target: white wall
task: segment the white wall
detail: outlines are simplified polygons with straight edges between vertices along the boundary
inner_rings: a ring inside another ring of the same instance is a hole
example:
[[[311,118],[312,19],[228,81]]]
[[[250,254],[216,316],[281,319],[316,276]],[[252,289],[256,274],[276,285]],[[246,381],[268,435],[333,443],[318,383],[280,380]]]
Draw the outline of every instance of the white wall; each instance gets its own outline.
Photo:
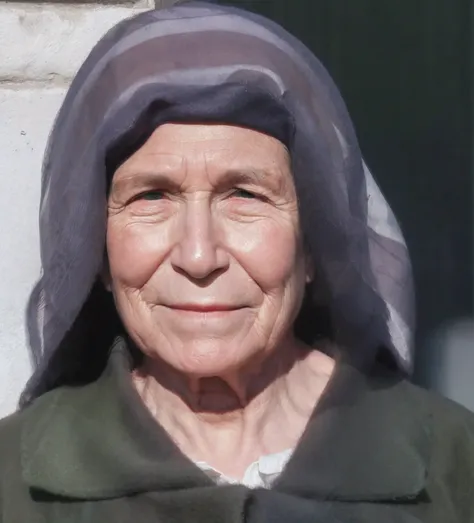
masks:
[[[140,0],[133,2],[98,4],[52,4],[0,2],[0,418],[16,409],[19,394],[31,372],[24,325],[24,311],[29,292],[40,272],[37,218],[40,186],[40,170],[43,151],[49,130],[71,78],[91,48],[105,31],[122,19],[142,10],[153,8],[153,0]]]

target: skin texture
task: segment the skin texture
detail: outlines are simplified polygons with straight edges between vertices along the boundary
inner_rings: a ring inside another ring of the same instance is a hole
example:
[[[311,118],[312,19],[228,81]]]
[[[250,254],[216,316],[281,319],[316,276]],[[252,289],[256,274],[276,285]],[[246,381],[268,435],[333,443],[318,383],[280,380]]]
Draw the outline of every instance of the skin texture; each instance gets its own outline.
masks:
[[[295,445],[332,371],[334,362],[322,354],[305,346],[293,336],[292,327],[301,305],[306,285],[313,277],[313,269],[305,253],[300,232],[297,199],[287,150],[278,140],[253,130],[224,125],[167,124],[158,128],[141,148],[118,168],[113,178],[108,205],[107,253],[108,263],[107,279],[121,317],[131,337],[145,355],[145,362],[133,375],[137,390],[150,410],[184,452],[192,459],[205,461],[226,474],[239,477],[250,463],[263,454],[280,451]],[[236,464],[236,451],[242,460]]]

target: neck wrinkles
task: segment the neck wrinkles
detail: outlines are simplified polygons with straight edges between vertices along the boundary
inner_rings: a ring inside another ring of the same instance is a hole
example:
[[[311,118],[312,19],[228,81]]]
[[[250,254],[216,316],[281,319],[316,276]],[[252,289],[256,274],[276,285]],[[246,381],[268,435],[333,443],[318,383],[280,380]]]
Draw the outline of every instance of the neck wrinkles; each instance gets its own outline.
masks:
[[[334,369],[334,361],[326,355],[303,344],[292,338],[261,360],[249,362],[245,368],[230,372],[227,376],[195,377],[182,375],[162,361],[148,359],[132,373],[132,379],[139,396],[158,423],[165,429],[183,453],[194,461],[204,461],[224,474],[235,477],[241,477],[249,465],[263,455],[279,452],[296,446],[318,401],[324,390]]]

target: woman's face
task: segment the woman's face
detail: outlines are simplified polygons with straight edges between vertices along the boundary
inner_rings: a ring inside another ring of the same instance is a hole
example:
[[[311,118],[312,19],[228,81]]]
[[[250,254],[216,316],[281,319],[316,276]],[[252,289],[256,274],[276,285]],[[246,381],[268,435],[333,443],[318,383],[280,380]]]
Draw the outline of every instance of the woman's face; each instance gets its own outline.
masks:
[[[222,375],[236,370],[255,358],[264,357],[281,345],[292,341],[292,325],[301,305],[305,285],[310,276],[303,251],[299,227],[297,202],[287,150],[278,140],[253,130],[224,125],[166,124],[158,128],[144,145],[119,168],[114,175],[108,205],[107,247],[110,283],[119,313],[129,334],[147,356],[162,359],[179,371],[199,377]]]

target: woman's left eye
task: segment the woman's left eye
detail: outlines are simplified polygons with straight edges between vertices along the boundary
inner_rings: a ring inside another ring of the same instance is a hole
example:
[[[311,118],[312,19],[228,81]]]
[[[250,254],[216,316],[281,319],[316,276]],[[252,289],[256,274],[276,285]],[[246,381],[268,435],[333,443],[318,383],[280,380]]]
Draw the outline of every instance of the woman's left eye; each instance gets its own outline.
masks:
[[[253,199],[257,198],[257,195],[256,194],[246,190],[242,189],[235,189],[232,195],[237,197],[240,198],[249,199]]]

